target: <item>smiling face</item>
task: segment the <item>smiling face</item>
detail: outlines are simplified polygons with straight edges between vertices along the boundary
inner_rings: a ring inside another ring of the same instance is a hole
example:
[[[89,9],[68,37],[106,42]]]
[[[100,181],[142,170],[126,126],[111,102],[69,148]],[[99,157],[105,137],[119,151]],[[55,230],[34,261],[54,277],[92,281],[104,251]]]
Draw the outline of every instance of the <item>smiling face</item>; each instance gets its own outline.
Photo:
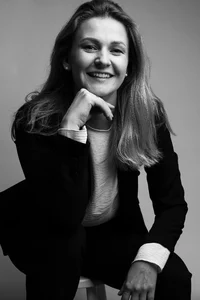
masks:
[[[75,93],[82,88],[85,88],[96,95],[113,104],[115,104],[117,92],[118,89],[121,85],[126,75],[128,63],[128,37],[124,25],[117,20],[107,17],[106,18],[94,17],[83,22],[77,31],[72,47],[69,59],[69,61],[75,86]]]

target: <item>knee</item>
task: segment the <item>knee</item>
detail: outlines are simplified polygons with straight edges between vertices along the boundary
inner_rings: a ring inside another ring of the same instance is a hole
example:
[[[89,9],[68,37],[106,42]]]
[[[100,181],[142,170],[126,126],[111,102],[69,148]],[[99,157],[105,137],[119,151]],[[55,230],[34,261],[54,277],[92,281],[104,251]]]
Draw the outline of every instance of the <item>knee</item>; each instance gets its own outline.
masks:
[[[189,288],[190,290],[191,286],[191,279],[192,275],[189,271],[185,265],[184,271],[183,268],[181,270],[177,270],[177,271],[170,274],[169,274],[168,279],[169,281],[169,277],[171,281],[179,287]]]
[[[166,285],[171,285],[179,287],[183,287],[191,289],[191,279],[192,275],[189,271],[187,267],[180,257],[179,258],[176,254],[172,254],[169,258],[168,261],[161,274],[159,275],[161,280],[164,281]]]
[[[79,255],[84,252],[86,245],[86,235],[85,230],[83,226],[79,226],[79,228],[70,235],[67,241],[67,247],[68,251],[67,251],[69,255],[73,256],[79,254]]]

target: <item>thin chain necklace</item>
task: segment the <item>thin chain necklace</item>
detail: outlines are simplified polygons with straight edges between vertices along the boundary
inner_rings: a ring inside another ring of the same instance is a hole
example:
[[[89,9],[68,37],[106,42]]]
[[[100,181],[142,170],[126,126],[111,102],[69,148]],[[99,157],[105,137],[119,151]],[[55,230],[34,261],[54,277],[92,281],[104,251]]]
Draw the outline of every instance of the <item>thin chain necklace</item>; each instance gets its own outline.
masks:
[[[87,124],[86,127],[87,127],[95,131],[102,132],[106,132],[110,131],[111,127],[112,129],[112,125],[107,129],[100,129],[94,128]]]

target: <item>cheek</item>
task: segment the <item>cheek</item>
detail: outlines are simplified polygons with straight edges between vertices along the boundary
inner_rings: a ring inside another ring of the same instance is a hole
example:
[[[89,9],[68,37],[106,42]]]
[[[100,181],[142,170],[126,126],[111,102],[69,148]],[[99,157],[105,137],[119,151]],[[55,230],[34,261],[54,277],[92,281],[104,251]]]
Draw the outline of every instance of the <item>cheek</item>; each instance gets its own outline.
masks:
[[[79,72],[78,73],[83,69],[83,65],[82,61],[81,61],[78,59],[74,61],[75,62],[71,65],[72,69],[72,72],[77,75],[79,75],[75,73]]]
[[[119,63],[116,65],[117,67],[118,72],[120,76],[121,77],[125,76],[126,72],[127,74],[128,60],[126,58],[122,60],[117,62]]]
[[[81,51],[78,51],[78,52],[74,54],[72,61],[72,68],[75,70],[80,71],[78,72],[85,71],[87,68],[91,63],[91,57]]]
[[[123,67],[123,71],[126,75],[127,72],[128,66],[128,59],[125,59],[124,62]]]
[[[74,55],[73,60],[71,63],[72,70],[72,75],[75,86],[78,90],[83,87],[85,86],[85,74],[87,66],[87,61],[82,59],[83,58],[79,56],[75,56]]]
[[[81,61],[77,60],[76,62],[71,64],[72,71],[72,75],[75,83],[78,83],[81,79],[82,69],[83,71],[84,67]]]

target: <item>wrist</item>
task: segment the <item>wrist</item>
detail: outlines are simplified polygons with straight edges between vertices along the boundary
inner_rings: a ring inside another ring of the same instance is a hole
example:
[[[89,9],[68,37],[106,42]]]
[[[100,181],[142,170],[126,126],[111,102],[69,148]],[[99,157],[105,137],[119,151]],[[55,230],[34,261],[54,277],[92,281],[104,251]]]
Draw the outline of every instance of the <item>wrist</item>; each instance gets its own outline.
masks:
[[[161,271],[160,267],[156,264],[149,261],[141,260],[137,260],[131,263],[134,264],[140,264],[146,266],[144,265],[150,266],[158,273],[162,272]]]
[[[147,262],[158,272],[156,273],[160,273],[161,271],[160,267],[156,264],[151,262]]]
[[[60,128],[62,128],[68,130],[72,130],[79,131],[80,129],[78,125],[76,123],[72,122],[63,122],[60,124]]]

